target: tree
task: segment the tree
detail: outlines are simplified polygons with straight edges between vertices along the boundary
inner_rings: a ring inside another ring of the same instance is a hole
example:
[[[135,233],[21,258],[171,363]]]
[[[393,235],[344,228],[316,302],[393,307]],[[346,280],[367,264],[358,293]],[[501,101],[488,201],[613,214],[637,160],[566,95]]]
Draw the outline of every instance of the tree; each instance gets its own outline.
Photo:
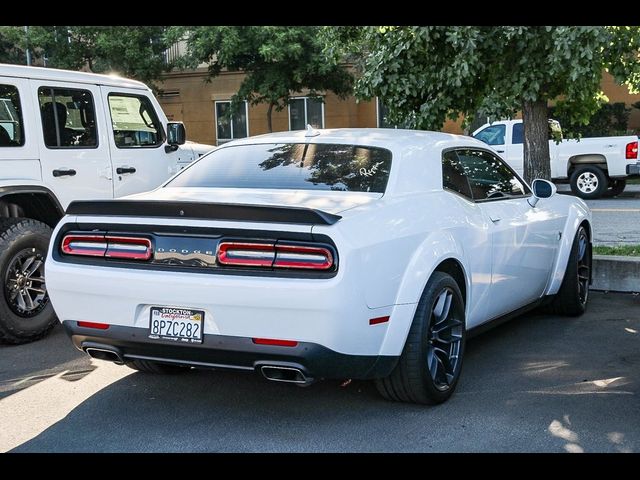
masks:
[[[29,46],[33,56],[42,60],[46,58],[47,66],[75,70],[85,68],[96,73],[115,71],[125,76],[134,78],[149,83],[159,78],[162,72],[172,67],[165,62],[164,53],[170,44],[171,39],[165,35],[166,26],[30,26],[29,31]],[[4,38],[12,47],[24,52],[27,40],[23,27],[0,27],[0,40]],[[13,63],[24,63],[24,53],[19,57],[9,61]]]
[[[323,43],[319,34],[321,27],[305,26],[282,27],[272,26],[214,26],[210,27],[182,27],[180,32],[187,40],[187,54],[182,60],[182,67],[194,67],[203,62],[208,64],[209,79],[218,75],[224,69],[231,71],[243,70],[246,74],[238,92],[232,98],[232,111],[236,110],[242,102],[246,101],[253,105],[267,103],[269,107],[267,112],[268,130],[272,132],[272,110],[279,111],[287,107],[291,93],[308,89],[311,97],[318,96],[319,92],[329,90],[343,98],[352,91],[352,77],[348,71],[326,55],[323,50]]]
[[[586,125],[578,124],[573,124],[571,119],[566,117],[563,112],[557,112],[554,106],[549,108],[549,117],[559,121],[563,128],[568,129],[582,137],[588,137],[628,135],[628,122],[632,108],[627,107],[624,102],[617,102],[615,103],[603,103],[599,109],[590,117]]]
[[[634,91],[640,87],[640,27],[571,27],[567,26],[527,27],[510,26],[486,27],[431,26],[427,27],[330,27],[325,31],[326,51],[336,57],[345,53],[362,60],[358,63],[359,76],[355,85],[357,95],[361,98],[379,97],[389,108],[389,121],[396,123],[407,121],[415,128],[439,130],[447,117],[455,120],[461,112],[469,121],[477,114],[496,118],[513,116],[518,110],[522,111],[524,126],[524,175],[527,182],[538,177],[550,179],[547,102],[554,99],[557,111],[574,124],[585,124],[601,104],[604,97],[600,85],[603,71],[609,71],[619,83],[627,83]]]

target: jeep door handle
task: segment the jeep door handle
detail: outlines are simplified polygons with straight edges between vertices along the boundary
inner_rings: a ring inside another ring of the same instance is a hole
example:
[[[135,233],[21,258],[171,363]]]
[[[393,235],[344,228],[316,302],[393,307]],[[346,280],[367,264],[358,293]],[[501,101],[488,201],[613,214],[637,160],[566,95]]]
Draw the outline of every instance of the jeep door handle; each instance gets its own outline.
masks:
[[[136,168],[132,167],[120,167],[116,168],[116,173],[119,174],[132,174],[136,172]]]
[[[75,176],[77,172],[73,169],[56,169],[52,171],[52,175],[55,177],[70,176]]]

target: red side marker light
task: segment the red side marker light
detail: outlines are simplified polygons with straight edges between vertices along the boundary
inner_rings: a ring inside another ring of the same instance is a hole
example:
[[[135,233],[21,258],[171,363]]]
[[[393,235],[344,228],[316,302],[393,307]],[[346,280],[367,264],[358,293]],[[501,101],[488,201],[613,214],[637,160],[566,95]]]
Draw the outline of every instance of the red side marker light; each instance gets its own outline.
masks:
[[[77,323],[79,327],[90,328],[104,330],[108,329],[111,326],[108,324],[100,323],[84,321],[78,321]]]
[[[298,345],[297,341],[274,339],[257,338],[253,338],[253,344],[264,345],[279,346],[290,347],[294,347]]]
[[[388,322],[390,318],[390,316],[384,316],[382,317],[378,317],[370,319],[369,322],[370,325],[375,325]]]

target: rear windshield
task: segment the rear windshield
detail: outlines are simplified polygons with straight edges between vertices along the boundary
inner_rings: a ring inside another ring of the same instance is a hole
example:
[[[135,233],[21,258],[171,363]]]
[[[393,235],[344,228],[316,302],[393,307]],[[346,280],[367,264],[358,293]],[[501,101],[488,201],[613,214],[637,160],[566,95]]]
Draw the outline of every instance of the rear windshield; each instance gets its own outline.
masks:
[[[214,151],[204,157],[173,180],[167,185],[173,187],[213,187],[279,189],[330,190],[341,191],[384,193],[388,180],[391,164],[391,151],[382,148],[340,144],[318,144],[288,143],[286,144],[254,144],[225,147]]]

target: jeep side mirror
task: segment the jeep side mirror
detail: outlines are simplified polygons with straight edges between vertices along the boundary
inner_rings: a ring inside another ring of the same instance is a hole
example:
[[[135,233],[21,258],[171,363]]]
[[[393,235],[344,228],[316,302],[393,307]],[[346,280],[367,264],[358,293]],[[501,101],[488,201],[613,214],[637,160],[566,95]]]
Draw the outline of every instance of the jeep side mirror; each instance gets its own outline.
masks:
[[[186,132],[183,122],[168,122],[167,127],[167,148],[164,149],[168,152],[177,150],[177,146],[184,144],[186,141]]]

